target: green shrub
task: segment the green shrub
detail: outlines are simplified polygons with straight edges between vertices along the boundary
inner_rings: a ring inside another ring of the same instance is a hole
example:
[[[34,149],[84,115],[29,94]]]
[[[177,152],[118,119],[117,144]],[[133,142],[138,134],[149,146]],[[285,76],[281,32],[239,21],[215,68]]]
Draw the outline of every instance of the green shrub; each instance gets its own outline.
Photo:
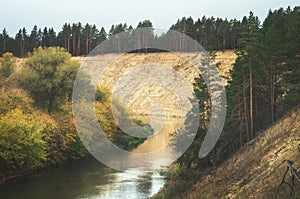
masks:
[[[0,63],[0,80],[7,78],[15,71],[16,59],[13,55],[12,53],[6,52],[8,53],[3,54]]]
[[[1,166],[11,170],[18,169],[32,169],[37,167],[41,165],[42,161],[46,160],[45,145],[42,132],[44,127],[42,121],[39,121],[34,115],[28,114],[24,114],[20,109],[15,109],[2,116],[0,118],[0,157],[5,163]]]

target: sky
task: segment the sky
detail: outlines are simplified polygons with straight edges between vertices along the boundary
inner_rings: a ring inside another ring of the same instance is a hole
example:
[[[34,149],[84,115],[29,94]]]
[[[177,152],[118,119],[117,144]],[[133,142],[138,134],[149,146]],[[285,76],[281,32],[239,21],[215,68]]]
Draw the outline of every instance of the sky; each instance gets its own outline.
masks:
[[[57,33],[59,32],[64,23],[75,23],[80,22],[83,24],[95,24],[99,29],[103,27],[108,31],[112,24],[124,23],[125,22],[129,25],[136,27],[139,21],[147,19],[151,20],[155,28],[167,29],[176,22],[178,18],[191,16],[195,19],[200,18],[204,15],[231,19],[235,18],[240,19],[251,11],[258,16],[261,21],[266,17],[269,9],[273,10],[282,7],[286,8],[288,6],[300,6],[299,0],[222,0],[179,0],[147,0],[118,0],[108,0],[104,1],[100,0],[0,0],[0,31],[6,28],[11,36],[14,36],[20,28],[25,27],[29,33],[35,24],[41,28],[46,27],[53,27]]]

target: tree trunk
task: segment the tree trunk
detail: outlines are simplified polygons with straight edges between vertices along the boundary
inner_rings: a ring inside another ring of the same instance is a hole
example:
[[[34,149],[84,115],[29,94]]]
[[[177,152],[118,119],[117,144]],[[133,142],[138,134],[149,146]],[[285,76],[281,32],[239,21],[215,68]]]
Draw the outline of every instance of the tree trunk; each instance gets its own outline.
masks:
[[[243,97],[244,107],[244,111],[245,123],[247,135],[247,142],[251,141],[250,140],[250,136],[248,122],[248,116],[247,107],[246,92],[245,77],[244,70],[243,72]]]
[[[70,36],[67,37],[68,47],[68,52],[70,52]]]
[[[81,46],[80,41],[81,43],[80,33],[78,36],[78,40],[77,51],[77,55],[80,55],[81,53]]]
[[[20,56],[23,57],[23,39],[21,37],[20,42]]]
[[[183,51],[182,50],[182,34],[180,33],[179,47],[179,52]]]
[[[138,52],[141,52],[141,32],[139,29],[138,34],[138,41],[137,42]]]
[[[64,37],[65,49],[67,49],[67,37]]]
[[[223,51],[225,51],[226,45],[226,37],[227,36],[223,35]]]
[[[90,54],[89,53],[89,37],[87,32],[86,34],[86,55]]]
[[[274,115],[275,109],[274,111],[275,101],[275,84],[274,86],[275,80],[274,75],[272,67],[272,63],[271,62],[270,69],[270,104],[271,108],[270,106],[271,116],[271,123],[273,124],[275,119]]]
[[[249,104],[250,108],[249,106],[250,124],[250,132],[251,138],[250,136],[251,140],[254,136],[253,123],[253,81],[252,72],[253,68],[252,57],[250,57],[250,69],[249,74],[250,72],[249,77]]]
[[[4,36],[3,43],[3,53],[7,52],[6,51],[6,38]]]
[[[27,56],[26,55],[25,48],[25,40],[24,38],[22,43],[23,47],[23,57]]]
[[[242,119],[241,110],[241,106],[240,91],[240,87],[238,87],[238,100],[237,98],[238,106],[238,120],[240,124],[240,127],[242,126]],[[239,128],[239,133],[240,143],[240,147],[242,147],[243,143],[243,131],[241,130],[242,128]]]
[[[76,36],[74,33],[72,36],[73,44],[72,51],[72,55],[75,56],[76,54]]]
[[[120,53],[121,43],[120,39],[120,35],[121,34],[117,35],[118,40],[117,41],[117,52]]]

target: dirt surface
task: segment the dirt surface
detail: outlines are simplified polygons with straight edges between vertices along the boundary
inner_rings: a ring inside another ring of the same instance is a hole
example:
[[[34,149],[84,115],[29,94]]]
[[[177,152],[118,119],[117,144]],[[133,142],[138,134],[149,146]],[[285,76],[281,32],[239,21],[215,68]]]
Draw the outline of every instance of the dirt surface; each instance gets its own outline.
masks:
[[[300,168],[300,107],[286,116],[283,120],[279,121],[273,126],[261,134],[243,148],[225,163],[208,175],[199,180],[187,193],[187,198],[210,198],[227,198],[251,198],[266,199],[273,198],[277,188],[287,167],[285,160],[289,160],[295,163],[293,165],[299,174]],[[286,185],[280,188],[278,198],[289,198],[290,188]],[[300,182],[295,179],[295,193],[294,198],[300,198]],[[290,182],[291,178],[290,171],[287,176],[286,181]]]
[[[170,117],[174,117],[181,115],[182,107],[189,109],[191,105],[187,102],[182,102],[178,97],[187,95],[187,96],[191,97],[183,86],[183,84],[177,76],[173,73],[169,74],[166,72],[159,72],[160,69],[165,67],[179,74],[184,80],[189,88],[193,91],[193,86],[194,78],[199,76],[199,72],[191,63],[200,63],[203,58],[203,54],[199,53],[183,53],[179,54],[175,53],[155,53],[141,54],[131,53],[118,56],[111,54],[102,55],[88,59],[88,67],[91,72],[92,76],[95,75],[92,79],[97,79],[97,74],[102,73],[102,77],[100,83],[109,87],[119,96],[124,96],[119,99],[128,99],[129,111],[131,114],[144,115],[149,115],[153,105],[161,107],[168,113]],[[220,62],[219,75],[227,75],[233,64],[237,56],[231,51],[226,51],[224,52],[218,52],[217,55],[216,62]],[[146,66],[150,65],[149,71],[142,70],[135,75],[131,74],[140,67]],[[85,60],[81,58],[73,58],[81,62]],[[149,77],[153,78],[153,83],[149,83]],[[101,72],[103,65],[107,68]],[[149,107],[149,109],[145,109],[145,107]]]

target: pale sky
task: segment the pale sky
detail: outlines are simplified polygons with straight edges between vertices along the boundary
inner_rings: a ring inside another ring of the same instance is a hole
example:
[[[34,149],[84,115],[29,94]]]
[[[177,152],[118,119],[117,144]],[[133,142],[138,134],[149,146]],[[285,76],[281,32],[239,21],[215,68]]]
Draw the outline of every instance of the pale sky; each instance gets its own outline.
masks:
[[[35,24],[40,28],[46,27],[53,27],[57,33],[64,23],[75,23],[79,22],[84,23],[96,24],[99,29],[103,26],[108,31],[111,25],[125,22],[135,28],[139,21],[147,19],[151,20],[155,28],[167,29],[176,22],[178,18],[191,16],[195,19],[200,18],[204,15],[231,19],[234,18],[240,19],[251,11],[258,16],[261,21],[266,17],[269,9],[273,10],[282,7],[286,8],[288,6],[294,7],[300,5],[298,0],[234,0],[179,0],[122,0],[118,1],[114,0],[108,0],[104,1],[98,0],[0,0],[0,30],[6,27],[11,37],[15,35],[19,28],[25,27],[29,33]]]

